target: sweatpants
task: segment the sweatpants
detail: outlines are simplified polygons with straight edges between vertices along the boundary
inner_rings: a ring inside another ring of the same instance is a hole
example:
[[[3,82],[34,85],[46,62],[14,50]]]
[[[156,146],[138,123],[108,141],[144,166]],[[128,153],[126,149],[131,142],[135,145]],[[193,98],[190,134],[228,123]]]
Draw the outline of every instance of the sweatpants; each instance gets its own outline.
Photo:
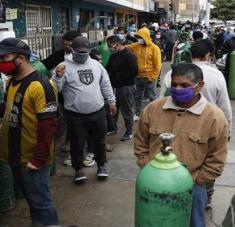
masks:
[[[135,103],[135,114],[139,116],[140,116],[142,109],[144,93],[146,92],[147,96],[151,102],[155,100],[156,98],[156,82],[150,82],[148,79],[144,78],[138,78],[137,76],[136,81],[136,86]]]
[[[69,120],[70,126],[70,149],[71,155],[72,165],[75,171],[82,169],[83,165],[83,158],[84,154],[83,154],[85,143],[88,136],[88,132],[92,141],[94,148],[95,161],[97,162],[97,166],[103,166],[106,162],[105,138],[107,130],[106,115],[105,108],[103,108],[96,112],[89,114],[81,114],[70,111],[70,122]]]
[[[119,115],[119,111],[120,111],[123,117],[125,124],[126,132],[130,134],[132,134],[133,122],[134,113],[133,112],[133,107],[135,91],[135,86],[133,85],[129,85],[131,86],[124,86],[116,89],[116,94],[115,92],[116,97],[117,113],[114,117],[117,125],[117,123]]]

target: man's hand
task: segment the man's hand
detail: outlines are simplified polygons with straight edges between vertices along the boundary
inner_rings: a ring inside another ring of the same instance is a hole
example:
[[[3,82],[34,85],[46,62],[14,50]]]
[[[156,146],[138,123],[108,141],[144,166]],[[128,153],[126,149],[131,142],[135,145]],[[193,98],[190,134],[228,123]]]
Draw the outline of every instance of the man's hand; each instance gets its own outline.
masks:
[[[117,109],[116,104],[109,104],[109,110],[111,115],[115,115],[117,113]]]
[[[66,69],[65,65],[61,64],[60,64],[56,67],[55,71],[56,75],[56,77],[62,78],[60,77],[64,77],[63,76],[65,73],[65,69]]]
[[[30,162],[27,163],[27,168],[30,170],[37,170],[39,169]]]

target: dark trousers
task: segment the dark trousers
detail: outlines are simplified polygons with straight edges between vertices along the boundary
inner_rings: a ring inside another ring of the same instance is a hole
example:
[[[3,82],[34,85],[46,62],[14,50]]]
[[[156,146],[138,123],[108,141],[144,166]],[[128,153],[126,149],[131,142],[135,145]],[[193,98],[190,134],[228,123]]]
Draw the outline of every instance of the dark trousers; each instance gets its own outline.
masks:
[[[108,103],[105,104],[106,110],[106,114],[107,126],[107,130],[108,132],[117,131],[117,126],[116,121],[113,115],[110,114],[109,107]]]
[[[85,143],[87,139],[89,133],[91,137],[92,142],[95,149],[94,150],[95,160],[98,166],[104,165],[106,161],[105,139],[106,131],[107,133],[106,113],[104,108],[94,113],[88,114],[80,114],[70,111],[70,148],[72,163],[73,167],[76,171],[82,169],[83,165],[83,154]]]
[[[136,78],[136,86],[135,103],[135,114],[139,116],[140,116],[142,109],[144,93],[146,92],[147,96],[151,102],[155,100],[156,98],[156,82],[151,82],[147,80],[149,79],[143,78]]]
[[[172,59],[172,55],[174,44],[170,43],[167,43],[165,49],[166,60],[171,60]]]
[[[44,167],[39,170],[28,170],[22,167],[22,168],[11,166],[14,180],[14,185],[16,189],[20,189],[28,203],[30,210],[30,215],[32,222],[32,226],[40,225],[41,226],[51,226],[58,225],[58,218],[57,214],[49,189],[48,185],[49,177],[50,172],[49,167]]]
[[[135,86],[133,85],[129,85],[131,86],[124,86],[116,89],[116,94],[115,92],[116,97],[117,113],[114,117],[117,125],[117,123],[119,115],[119,109],[123,117],[125,123],[126,131],[127,132],[131,134],[132,134],[133,122],[134,113],[133,112],[133,107],[135,91]]]

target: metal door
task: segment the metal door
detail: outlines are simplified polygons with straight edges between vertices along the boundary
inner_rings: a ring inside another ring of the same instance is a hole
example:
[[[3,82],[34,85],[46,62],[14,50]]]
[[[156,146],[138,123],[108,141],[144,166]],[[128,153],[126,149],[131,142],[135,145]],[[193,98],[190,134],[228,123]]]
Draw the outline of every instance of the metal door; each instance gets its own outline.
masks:
[[[42,59],[46,57],[51,53],[52,49],[52,34],[53,36],[52,27],[52,10],[50,7],[46,6],[27,5],[25,13],[27,37],[28,43],[31,49],[36,52]]]

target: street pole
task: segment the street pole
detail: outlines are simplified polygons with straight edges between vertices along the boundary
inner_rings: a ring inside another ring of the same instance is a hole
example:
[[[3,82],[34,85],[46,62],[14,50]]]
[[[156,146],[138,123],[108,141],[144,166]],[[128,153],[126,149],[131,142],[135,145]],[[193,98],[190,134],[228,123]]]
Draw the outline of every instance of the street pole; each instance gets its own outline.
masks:
[[[206,17],[205,21],[207,22],[205,22],[206,26],[209,26],[210,16],[210,0],[207,0],[206,7]]]
[[[195,0],[193,0],[193,4],[192,9],[193,7],[192,14],[192,22],[194,22],[195,12]]]

